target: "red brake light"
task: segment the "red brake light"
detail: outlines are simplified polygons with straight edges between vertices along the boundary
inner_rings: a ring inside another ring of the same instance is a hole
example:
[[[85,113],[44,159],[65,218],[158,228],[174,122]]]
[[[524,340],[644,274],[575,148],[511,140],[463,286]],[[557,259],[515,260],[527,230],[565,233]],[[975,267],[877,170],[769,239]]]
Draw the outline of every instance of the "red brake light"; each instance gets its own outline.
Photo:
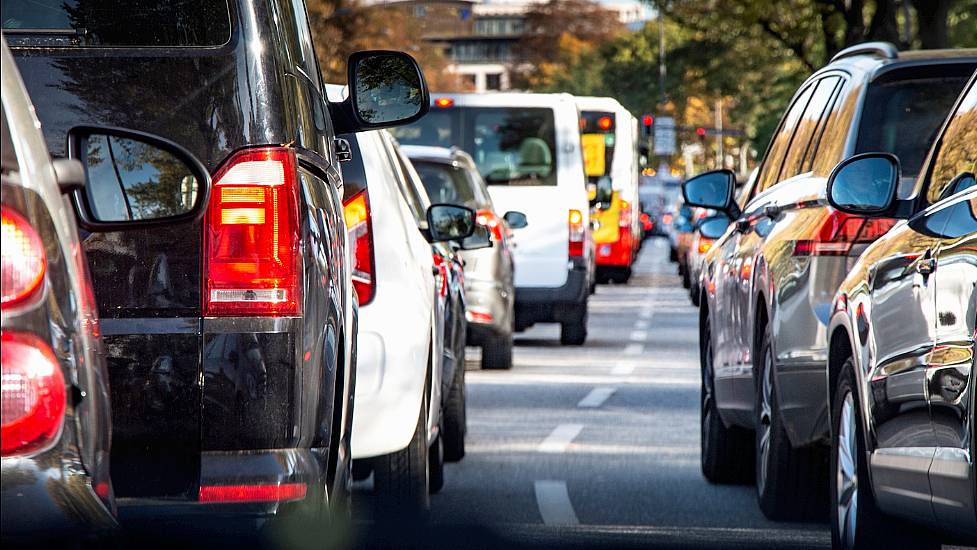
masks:
[[[2,256],[2,305],[6,307],[19,303],[29,297],[41,286],[46,270],[46,257],[43,244],[38,234],[26,219],[14,210],[2,207],[2,240],[0,248]]]
[[[447,261],[439,253],[435,252],[433,255],[433,264],[438,269],[439,283],[439,295],[443,298],[447,296],[448,284],[448,270]]]
[[[613,120],[608,116],[603,116],[598,119],[597,124],[598,128],[602,130],[610,130],[613,125]]]
[[[286,148],[268,147],[245,150],[234,154],[215,175],[213,191],[205,221],[204,252],[205,280],[204,314],[208,316],[299,315],[301,310],[301,256],[299,252],[298,179],[294,152]]]
[[[449,108],[453,106],[454,102],[453,98],[447,98],[443,97],[435,99],[434,103],[436,107],[443,108]]]
[[[354,262],[352,274],[353,285],[357,292],[359,306],[365,305],[372,301],[376,288],[374,264],[374,249],[372,235],[372,221],[367,190],[363,189],[344,203],[344,215],[349,235],[349,240],[354,251]]]
[[[870,243],[882,236],[894,226],[897,220],[890,218],[865,218],[836,211],[831,211],[820,227],[814,239],[796,241],[794,247],[794,256],[848,256],[853,245],[859,243]]]
[[[279,484],[222,485],[202,485],[199,489],[199,502],[259,502],[296,500],[305,498],[308,486],[304,483],[283,483]]]
[[[494,241],[501,241],[503,238],[503,224],[501,219],[491,210],[486,209],[477,211],[476,223],[487,228],[490,232]]]
[[[585,228],[582,213],[578,210],[571,209],[568,216],[569,236],[569,250],[568,252],[570,257],[582,257],[584,254]]]
[[[3,332],[0,336],[0,362],[2,366],[2,389],[0,393],[0,450],[3,456],[26,453],[43,447],[57,436],[63,423],[66,405],[66,388],[62,370],[50,346],[35,335],[16,332]]]

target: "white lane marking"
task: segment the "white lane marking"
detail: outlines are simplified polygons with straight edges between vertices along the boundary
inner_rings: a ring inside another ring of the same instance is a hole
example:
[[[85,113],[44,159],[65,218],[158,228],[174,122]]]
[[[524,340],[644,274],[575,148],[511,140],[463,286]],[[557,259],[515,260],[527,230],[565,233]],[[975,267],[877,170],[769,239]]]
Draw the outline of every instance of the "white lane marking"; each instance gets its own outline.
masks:
[[[644,330],[642,329],[647,329],[649,325],[649,321],[647,320],[641,319],[643,320],[638,320],[635,324],[635,329]]]
[[[612,368],[611,373],[612,375],[621,376],[625,376],[629,375],[633,373],[635,369],[635,365],[625,363],[621,363]]]
[[[624,355],[641,355],[644,350],[644,345],[639,343],[633,343],[627,345],[624,351]]]
[[[534,482],[536,499],[540,515],[545,525],[577,525],[579,521],[570,501],[565,481],[549,480],[539,480]]]
[[[641,330],[636,330],[631,332],[630,336],[630,340],[637,342],[644,342],[647,338],[647,331]]]
[[[616,388],[610,387],[597,387],[587,394],[577,405],[580,408],[597,408],[599,407],[616,392]]]
[[[643,309],[639,314],[639,318],[643,320],[650,320],[652,316],[652,311],[649,309]]]
[[[543,453],[561,453],[565,452],[576,436],[581,432],[583,425],[579,424],[560,424],[538,446],[537,451]]]

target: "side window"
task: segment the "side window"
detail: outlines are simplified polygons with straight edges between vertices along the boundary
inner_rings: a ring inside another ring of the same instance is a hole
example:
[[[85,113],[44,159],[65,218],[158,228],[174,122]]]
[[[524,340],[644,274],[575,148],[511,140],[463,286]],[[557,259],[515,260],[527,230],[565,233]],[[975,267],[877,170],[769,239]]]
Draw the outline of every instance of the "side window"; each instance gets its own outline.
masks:
[[[297,51],[293,51],[293,62],[310,80],[316,89],[322,91],[319,70],[308,20],[307,10],[304,0],[291,0],[292,9],[295,19],[295,26],[297,34]]]
[[[961,237],[972,234],[977,234],[977,196],[969,199],[960,201],[950,207],[951,212],[948,217],[947,224],[943,231],[945,238],[955,239]]]
[[[804,89],[791,106],[781,123],[780,127],[769,148],[758,179],[758,185],[753,195],[762,192],[779,182],[784,158],[788,151],[794,131],[808,103],[814,88],[813,84]]]
[[[977,173],[977,85],[972,84],[949,123],[938,145],[929,176],[926,197],[928,203],[937,202],[951,183],[960,176],[968,173],[973,174]]]
[[[823,131],[818,142],[811,169],[818,176],[827,176],[842,159],[851,130],[853,117],[858,105],[858,99],[862,94],[863,87],[859,85],[850,85],[850,81],[842,83],[839,97],[835,100],[827,114]]]
[[[797,123],[795,132],[785,158],[779,179],[786,179],[802,173],[804,161],[813,144],[815,134],[821,122],[823,113],[834,93],[839,77],[830,76],[820,80],[817,85],[803,114]]]

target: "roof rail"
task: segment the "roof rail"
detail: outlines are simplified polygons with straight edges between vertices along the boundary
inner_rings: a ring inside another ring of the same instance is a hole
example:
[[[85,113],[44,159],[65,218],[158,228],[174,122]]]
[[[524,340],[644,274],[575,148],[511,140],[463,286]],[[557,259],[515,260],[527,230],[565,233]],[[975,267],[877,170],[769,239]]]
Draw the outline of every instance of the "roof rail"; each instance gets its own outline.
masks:
[[[842,50],[832,57],[830,63],[845,58],[860,55],[872,55],[886,59],[898,59],[898,48],[892,43],[880,41],[862,43],[851,46]]]

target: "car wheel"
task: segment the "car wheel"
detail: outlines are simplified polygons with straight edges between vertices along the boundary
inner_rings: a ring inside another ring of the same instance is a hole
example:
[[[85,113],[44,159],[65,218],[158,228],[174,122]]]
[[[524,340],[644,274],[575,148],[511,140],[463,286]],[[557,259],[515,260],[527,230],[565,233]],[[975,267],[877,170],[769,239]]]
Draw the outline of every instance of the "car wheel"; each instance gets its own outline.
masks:
[[[444,452],[444,417],[442,416],[439,433],[436,439],[431,445],[429,449],[428,456],[429,483],[428,488],[429,494],[435,494],[441,491],[444,485],[444,465],[445,461]]]
[[[672,262],[677,262],[678,260],[678,255],[677,251],[675,247],[670,247],[669,252],[669,261]]]
[[[684,288],[688,289],[692,288],[690,274],[687,268],[682,268],[680,269],[682,280],[682,284]]]
[[[572,314],[570,319],[562,322],[561,327],[560,342],[564,345],[583,345],[587,337],[587,303],[585,300],[584,303],[578,306]]]
[[[481,368],[487,370],[509,370],[512,368],[513,342],[513,337],[511,331],[510,333],[492,337],[486,344],[482,346],[482,353]]]
[[[830,462],[830,487],[832,547],[837,549],[890,548],[938,549],[941,545],[938,537],[929,537],[922,531],[908,526],[904,521],[887,516],[879,510],[871,487],[860,417],[860,400],[857,394],[853,360],[849,357],[842,367],[832,401],[832,428]]]
[[[694,284],[690,286],[689,292],[690,300],[693,305],[697,307],[700,305],[700,288],[698,284]]]
[[[422,401],[414,434],[408,445],[405,449],[373,459],[374,488],[379,498],[379,505],[382,512],[392,514],[394,518],[403,513],[423,513],[430,508],[430,479],[429,446],[427,440],[428,398],[426,394]]]
[[[827,470],[823,455],[817,447],[794,449],[791,445],[780,414],[774,371],[773,353],[768,333],[764,338],[758,358],[755,415],[755,462],[757,497],[760,508],[766,517],[773,520],[808,519],[818,515],[827,496],[824,491],[827,485],[825,478]]]
[[[701,336],[702,342],[700,351],[701,373],[702,378],[700,390],[700,455],[701,469],[704,476],[710,483],[732,483],[749,481],[753,471],[753,455],[754,451],[752,434],[748,430],[737,427],[726,427],[721,419],[715,399],[713,360],[711,340],[711,323],[707,315]]]
[[[448,462],[458,462],[465,456],[465,439],[467,428],[466,409],[464,355],[462,355],[457,367],[449,390],[448,399],[443,409],[444,427],[441,438],[443,442],[444,460]]]

